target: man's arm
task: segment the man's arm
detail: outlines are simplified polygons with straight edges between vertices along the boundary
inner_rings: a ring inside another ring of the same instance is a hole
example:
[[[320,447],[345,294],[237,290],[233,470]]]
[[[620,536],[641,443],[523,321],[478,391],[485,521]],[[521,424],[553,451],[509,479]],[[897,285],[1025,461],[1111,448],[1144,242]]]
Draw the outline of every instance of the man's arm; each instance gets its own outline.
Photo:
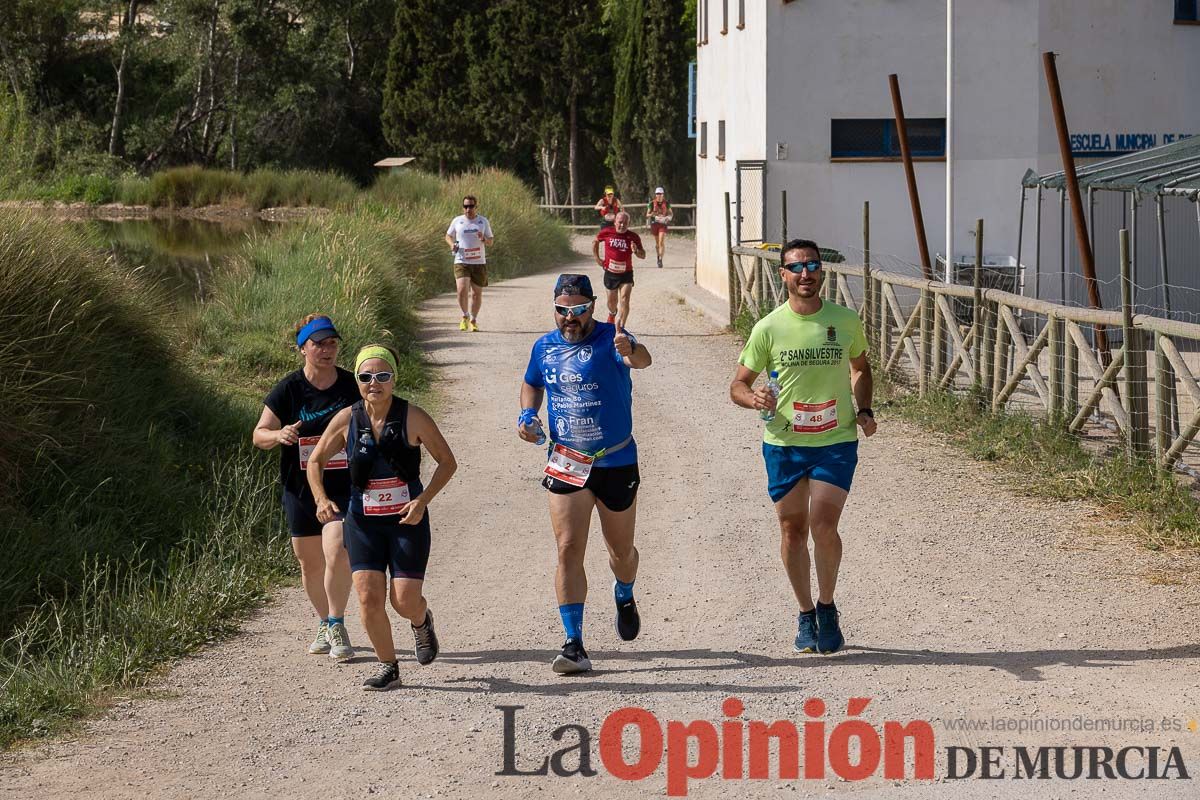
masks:
[[[751,388],[760,373],[740,364],[730,385],[730,398],[737,405],[741,407],[755,410],[776,409],[776,397],[763,386],[756,390]]]
[[[604,263],[599,254],[600,240],[597,236],[593,241],[592,249],[594,258],[599,266],[603,267]]]
[[[640,237],[635,234],[634,243],[634,252],[637,257],[641,259],[645,258],[646,253],[641,241]]]
[[[520,409],[532,408],[536,412],[540,411],[544,394],[544,387],[535,387],[523,381],[520,391]],[[523,440],[536,443],[537,438],[531,429],[522,424],[518,423],[518,435]]]
[[[858,357],[850,359],[850,367],[852,388],[857,409],[870,408],[873,400],[873,378],[867,353],[863,352]],[[867,414],[859,413],[856,417],[856,422],[863,430],[864,435],[868,437],[876,432],[877,425],[873,417]]]
[[[619,323],[614,339],[614,345],[617,352],[621,357],[624,364],[633,369],[643,369],[649,367],[652,362],[652,358],[647,348],[639,342],[635,342],[619,327]]]

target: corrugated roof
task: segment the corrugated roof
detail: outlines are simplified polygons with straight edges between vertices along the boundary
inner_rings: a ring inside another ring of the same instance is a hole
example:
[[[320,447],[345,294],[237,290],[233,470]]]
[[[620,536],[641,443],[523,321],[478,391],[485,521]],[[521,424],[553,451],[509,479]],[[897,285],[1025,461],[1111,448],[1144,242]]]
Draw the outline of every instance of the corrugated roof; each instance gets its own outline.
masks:
[[[396,167],[403,166],[415,160],[415,157],[388,157],[374,163],[374,166],[383,168],[390,167]]]
[[[1080,188],[1131,192],[1141,195],[1169,195],[1182,196],[1194,200],[1200,199],[1200,135],[1176,142],[1077,168]],[[1022,179],[1023,187],[1060,189],[1065,187],[1065,176],[1063,171],[1040,176],[1030,169]]]

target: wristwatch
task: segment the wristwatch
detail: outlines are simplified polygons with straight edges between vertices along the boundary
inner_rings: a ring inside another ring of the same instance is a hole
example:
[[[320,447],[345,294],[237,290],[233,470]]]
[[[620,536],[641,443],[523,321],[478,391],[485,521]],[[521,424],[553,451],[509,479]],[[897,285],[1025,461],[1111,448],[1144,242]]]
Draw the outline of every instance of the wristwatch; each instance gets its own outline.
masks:
[[[858,414],[865,414],[870,418],[874,419],[873,410],[869,407],[862,407],[858,409]]]

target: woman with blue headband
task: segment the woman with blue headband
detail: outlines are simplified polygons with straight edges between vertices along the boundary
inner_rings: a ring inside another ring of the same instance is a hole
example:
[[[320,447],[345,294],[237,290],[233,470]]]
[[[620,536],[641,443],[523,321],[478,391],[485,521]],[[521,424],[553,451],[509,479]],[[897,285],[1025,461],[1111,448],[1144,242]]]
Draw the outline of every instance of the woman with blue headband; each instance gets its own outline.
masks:
[[[455,472],[458,464],[437,425],[424,410],[393,394],[398,364],[396,352],[378,344],[363,348],[355,358],[355,376],[362,399],[334,416],[313,453],[307,475],[321,521],[332,520],[345,511],[344,538],[364,626],[380,665],[362,686],[367,691],[385,691],[401,685],[386,601],[412,625],[417,663],[424,665],[436,659],[439,647],[432,616],[422,590],[432,540],[427,506]],[[325,466],[348,446],[351,487],[349,506],[331,497],[323,480]],[[420,476],[421,447],[426,449],[438,465],[425,487]]]
[[[316,638],[308,648],[309,654],[326,654],[338,661],[348,660],[354,654],[343,622],[351,585],[349,562],[343,543],[341,517],[318,520],[316,503],[305,475],[313,450],[336,413],[359,400],[354,375],[336,366],[340,337],[330,318],[322,315],[309,315],[298,323],[294,341],[304,360],[303,367],[282,378],[266,397],[262,413],[252,435],[255,446],[265,450],[280,448],[280,478],[283,504],[291,536],[293,550],[300,565],[303,587],[320,621]],[[345,504],[350,492],[348,456],[344,453],[327,461],[326,487],[330,495]]]

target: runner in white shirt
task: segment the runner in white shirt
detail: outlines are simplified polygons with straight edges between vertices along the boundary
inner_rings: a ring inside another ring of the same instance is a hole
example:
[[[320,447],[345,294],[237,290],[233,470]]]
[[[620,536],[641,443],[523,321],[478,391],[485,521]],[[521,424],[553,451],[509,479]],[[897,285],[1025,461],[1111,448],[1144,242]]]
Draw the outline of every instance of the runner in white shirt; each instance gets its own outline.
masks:
[[[487,218],[476,213],[477,199],[471,194],[463,198],[464,214],[453,219],[444,237],[454,255],[454,269],[458,299],[462,315],[459,328],[463,331],[478,331],[477,317],[481,307],[483,287],[487,286],[486,247],[492,245],[494,237],[490,223]],[[470,310],[468,313],[468,291],[470,291]]]

